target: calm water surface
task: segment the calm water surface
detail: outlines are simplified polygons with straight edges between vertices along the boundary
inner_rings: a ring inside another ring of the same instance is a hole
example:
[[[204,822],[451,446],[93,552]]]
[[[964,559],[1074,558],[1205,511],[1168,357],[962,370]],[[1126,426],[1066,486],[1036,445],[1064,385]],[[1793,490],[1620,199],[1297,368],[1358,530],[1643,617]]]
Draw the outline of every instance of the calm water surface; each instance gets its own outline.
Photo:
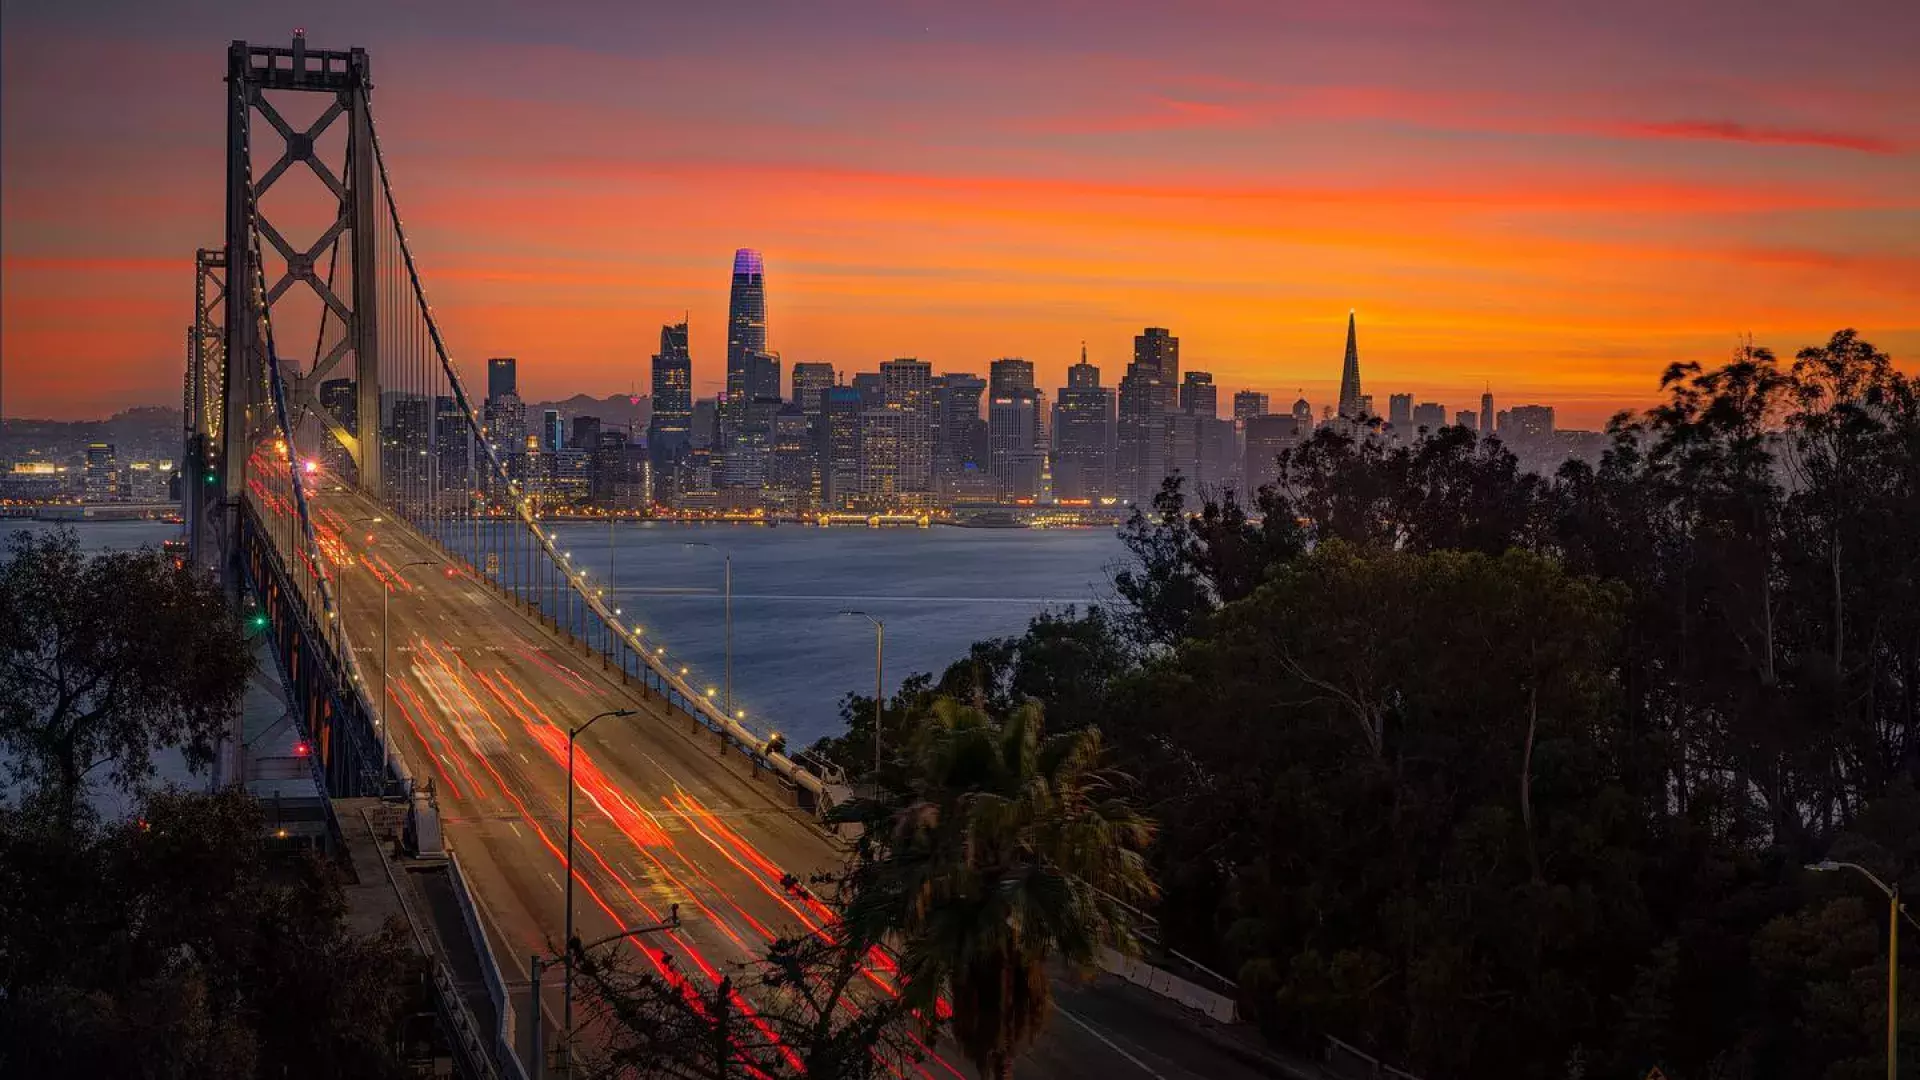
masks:
[[[807,528],[794,526],[692,525],[645,522],[608,525],[556,523],[558,543],[595,579],[606,580],[610,565],[618,607],[707,685],[721,687],[724,672],[723,551],[732,553],[734,580],[734,702],[755,729],[785,731],[796,745],[839,730],[838,702],[850,689],[871,694],[874,677],[874,630],[866,620],[837,614],[848,608],[865,610],[886,624],[885,673],[889,692],[911,672],[940,672],[978,639],[1020,633],[1034,614],[1044,609],[1086,604],[1107,596],[1111,569],[1125,552],[1113,530]],[[180,527],[151,522],[72,524],[86,551],[131,550],[180,535]],[[0,525],[0,532],[53,530],[61,525],[11,521]]]
[[[605,580],[611,558],[614,594],[627,617],[646,626],[646,636],[717,688],[724,672],[723,552],[731,552],[733,565],[734,704],[755,728],[782,730],[798,745],[839,730],[838,702],[850,689],[872,694],[875,629],[864,619],[838,614],[844,609],[862,609],[885,623],[885,679],[889,692],[909,673],[941,671],[982,638],[1021,633],[1037,611],[1105,599],[1111,570],[1125,552],[1112,529],[1052,530],[936,528],[877,529],[691,525],[648,522],[609,526],[603,523],[554,526],[560,546],[595,578]]]

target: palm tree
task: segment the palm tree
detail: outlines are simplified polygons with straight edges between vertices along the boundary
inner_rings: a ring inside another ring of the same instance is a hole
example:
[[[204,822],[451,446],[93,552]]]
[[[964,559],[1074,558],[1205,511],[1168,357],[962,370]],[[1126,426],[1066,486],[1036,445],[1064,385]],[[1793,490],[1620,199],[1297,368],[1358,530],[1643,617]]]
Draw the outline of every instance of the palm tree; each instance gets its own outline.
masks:
[[[1090,728],[1045,737],[1041,706],[1026,703],[1000,724],[979,708],[941,699],[913,736],[895,792],[847,814],[868,826],[845,918],[857,940],[894,943],[899,949],[904,994],[930,1017],[942,992],[950,996],[952,1033],[961,1051],[985,1077],[1009,1077],[1015,1056],[1036,1038],[1051,1014],[1050,959],[1082,974],[1094,968],[1100,946],[1135,951],[1127,905],[1150,900],[1155,892],[1142,855],[1153,827],[1118,795],[1115,774],[1102,770],[1100,733]]]

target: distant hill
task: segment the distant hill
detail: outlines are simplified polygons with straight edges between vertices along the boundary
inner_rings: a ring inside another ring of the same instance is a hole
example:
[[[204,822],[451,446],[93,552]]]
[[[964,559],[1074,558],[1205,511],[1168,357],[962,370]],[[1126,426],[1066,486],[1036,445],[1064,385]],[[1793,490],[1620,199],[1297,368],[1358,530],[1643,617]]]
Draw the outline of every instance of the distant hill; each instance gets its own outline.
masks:
[[[579,394],[562,400],[527,403],[527,411],[530,426],[538,415],[546,409],[556,409],[566,420],[579,416],[597,416],[604,426],[630,426],[637,432],[645,428],[651,417],[651,402],[648,396],[632,397],[622,394],[599,398]]]

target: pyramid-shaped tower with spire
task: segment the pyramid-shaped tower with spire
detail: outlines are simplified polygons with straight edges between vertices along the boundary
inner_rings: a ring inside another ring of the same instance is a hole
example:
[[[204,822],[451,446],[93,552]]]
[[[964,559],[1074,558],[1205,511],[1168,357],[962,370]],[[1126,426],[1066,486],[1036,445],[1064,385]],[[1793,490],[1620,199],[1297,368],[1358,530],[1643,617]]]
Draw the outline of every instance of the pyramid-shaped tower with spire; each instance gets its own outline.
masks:
[[[1362,393],[1360,376],[1354,311],[1350,309],[1341,384],[1338,403],[1338,416],[1357,420],[1361,413],[1361,401]]]

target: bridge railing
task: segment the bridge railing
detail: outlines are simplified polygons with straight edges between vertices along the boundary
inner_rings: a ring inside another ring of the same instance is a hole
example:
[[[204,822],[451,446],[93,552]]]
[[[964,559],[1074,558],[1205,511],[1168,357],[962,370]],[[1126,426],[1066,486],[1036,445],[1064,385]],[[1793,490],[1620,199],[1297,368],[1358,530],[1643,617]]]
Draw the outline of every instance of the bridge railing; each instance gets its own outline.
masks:
[[[290,697],[300,706],[301,733],[311,748],[316,780],[333,796],[384,793],[396,782],[401,791],[410,789],[411,777],[405,762],[398,754],[382,754],[370,704],[343,630],[323,627],[287,569],[285,556],[267,520],[251,501],[242,503],[238,513],[240,566],[248,587],[261,602]],[[338,827],[329,804],[329,828],[337,840]],[[380,773],[383,759],[392,770],[390,777]]]
[[[476,408],[434,318],[395,201],[377,127],[369,115],[369,132],[379,189],[380,251],[390,253],[376,274],[393,280],[407,300],[403,310],[386,309],[381,320],[383,389],[395,395],[391,454],[380,465],[384,504],[465,563],[471,573],[514,595],[531,609],[549,611],[559,628],[575,628],[612,662],[687,713],[753,762],[791,784],[803,802],[822,809],[833,801],[837,788],[787,754],[782,738],[750,730],[666,661],[657,646],[649,648],[637,627],[576,569],[538,518],[532,493],[499,451],[498,438]]]

